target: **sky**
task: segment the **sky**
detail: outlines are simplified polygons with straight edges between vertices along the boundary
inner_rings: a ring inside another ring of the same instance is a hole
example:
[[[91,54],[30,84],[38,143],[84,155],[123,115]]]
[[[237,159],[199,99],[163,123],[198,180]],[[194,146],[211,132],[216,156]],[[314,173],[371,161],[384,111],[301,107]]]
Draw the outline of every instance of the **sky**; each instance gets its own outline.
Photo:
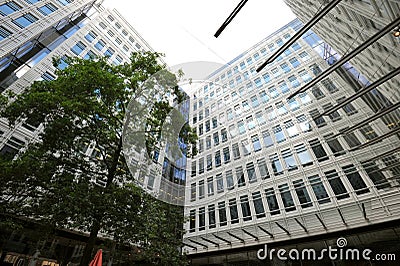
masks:
[[[239,0],[118,0],[104,0],[104,6],[108,8],[115,8],[151,46],[155,51],[165,53],[165,61],[169,66],[198,61],[207,61],[225,64],[267,36],[294,19],[294,15],[282,0],[249,0],[234,19],[225,29],[219,37],[215,39],[214,34],[239,3]]]

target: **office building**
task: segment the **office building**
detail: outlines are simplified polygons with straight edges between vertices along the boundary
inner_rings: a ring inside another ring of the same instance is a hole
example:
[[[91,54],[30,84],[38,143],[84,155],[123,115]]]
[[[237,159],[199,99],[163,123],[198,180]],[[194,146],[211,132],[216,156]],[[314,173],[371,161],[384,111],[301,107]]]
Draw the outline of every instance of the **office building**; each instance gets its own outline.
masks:
[[[326,57],[326,51],[332,51],[331,47],[311,31],[307,32],[271,64],[258,73],[254,71],[278,48],[295,34],[303,25],[296,19],[235,58],[224,67],[211,74],[192,96],[189,124],[197,129],[199,154],[187,161],[190,169],[186,183],[185,213],[189,218],[185,225],[184,250],[195,265],[213,264],[218,265],[248,263],[265,265],[263,261],[257,258],[257,251],[266,244],[271,247],[322,248],[328,245],[336,247],[336,237],[347,236],[349,246],[394,247],[389,241],[398,241],[396,234],[400,228],[392,225],[399,222],[399,191],[398,187],[399,163],[399,136],[392,131],[399,119],[397,111],[393,110],[385,116],[376,117],[376,105],[388,101],[389,95],[384,94],[385,87],[378,87],[364,97],[360,97],[338,108],[333,108],[353,96],[362,84],[359,80],[361,75],[353,68],[336,71],[308,90],[290,98],[289,95],[314,79],[331,66],[341,55],[335,54]],[[329,115],[320,116],[328,110],[332,110]],[[280,260],[276,257],[270,263],[274,264]]]
[[[81,0],[64,0],[50,1],[28,0],[17,0],[13,1],[0,1],[0,92],[5,93],[9,91],[19,94],[36,80],[51,80],[55,78],[52,57],[60,57],[62,63],[59,67],[65,67],[64,56],[78,56],[89,59],[92,55],[109,56],[110,63],[119,64],[127,61],[131,53],[135,51],[153,51],[147,43],[123,17],[115,10],[104,9],[97,1]],[[0,155],[13,155],[26,144],[35,139],[41,130],[41,126],[22,122],[10,131],[7,120],[0,119]],[[97,152],[90,147],[86,151],[88,155]]]

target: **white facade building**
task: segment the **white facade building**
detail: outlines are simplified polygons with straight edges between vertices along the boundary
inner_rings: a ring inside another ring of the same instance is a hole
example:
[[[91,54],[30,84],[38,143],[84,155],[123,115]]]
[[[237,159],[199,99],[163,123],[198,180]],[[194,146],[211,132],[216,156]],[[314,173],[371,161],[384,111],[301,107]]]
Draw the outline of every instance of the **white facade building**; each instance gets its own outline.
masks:
[[[258,73],[254,70],[301,27],[300,20],[294,20],[237,57],[224,67],[210,75],[191,100],[190,125],[196,128],[199,136],[198,155],[187,163],[191,170],[188,174],[185,213],[190,218],[185,225],[184,250],[193,260],[194,265],[227,262],[227,257],[211,260],[215,254],[233,254],[232,260],[261,262],[256,258],[256,248],[262,245],[295,240],[301,242],[308,237],[317,236],[323,237],[328,234],[399,219],[400,199],[397,177],[400,173],[398,152],[400,144],[398,135],[391,135],[375,143],[378,138],[388,133],[390,129],[381,118],[354,128],[361,121],[375,114],[369,102],[359,98],[327,116],[317,117],[321,113],[351,96],[355,91],[354,84],[344,79],[335,72],[311,89],[289,100],[288,96],[303,85],[309,82],[330,65],[322,56],[327,46],[312,32],[308,32],[271,64]],[[371,97],[382,99],[378,88]],[[253,249],[249,254],[241,251]]]

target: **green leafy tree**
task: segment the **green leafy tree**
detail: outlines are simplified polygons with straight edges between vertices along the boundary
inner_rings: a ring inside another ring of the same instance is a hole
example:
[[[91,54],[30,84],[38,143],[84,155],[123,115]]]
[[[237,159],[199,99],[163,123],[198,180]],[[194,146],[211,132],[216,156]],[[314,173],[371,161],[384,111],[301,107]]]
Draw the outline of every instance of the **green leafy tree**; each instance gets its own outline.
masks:
[[[154,79],[153,75],[166,68],[159,62],[160,54],[148,52],[132,53],[130,62],[117,66],[109,64],[106,57],[89,60],[75,58],[67,58],[68,68],[56,71],[57,77],[54,81],[43,81],[35,82],[24,93],[13,98],[2,112],[2,116],[8,119],[11,126],[22,120],[26,120],[33,124],[43,123],[44,129],[40,136],[40,141],[32,143],[13,160],[0,160],[0,181],[4,184],[0,204],[3,214],[19,217],[30,217],[40,222],[60,228],[78,229],[90,233],[80,265],[88,265],[99,233],[103,233],[113,238],[118,244],[139,244],[140,256],[145,261],[157,261],[166,264],[182,264],[184,260],[177,249],[182,232],[180,228],[183,221],[181,208],[166,205],[145,194],[134,184],[123,154],[123,143],[122,128],[128,105],[131,99],[157,99],[156,104],[145,107],[150,109],[149,116],[145,117],[129,109],[131,117],[136,115],[143,120],[143,127],[147,124],[146,147],[150,153],[160,137],[162,122],[171,108],[169,95],[173,95],[177,101],[183,100],[184,96],[177,88],[178,77],[174,73],[167,72],[162,75],[162,94],[155,95],[153,88],[160,85],[160,80]],[[183,134],[189,145],[194,143],[196,139],[194,132],[186,127]],[[88,145],[97,152],[96,156],[86,156],[84,151]]]

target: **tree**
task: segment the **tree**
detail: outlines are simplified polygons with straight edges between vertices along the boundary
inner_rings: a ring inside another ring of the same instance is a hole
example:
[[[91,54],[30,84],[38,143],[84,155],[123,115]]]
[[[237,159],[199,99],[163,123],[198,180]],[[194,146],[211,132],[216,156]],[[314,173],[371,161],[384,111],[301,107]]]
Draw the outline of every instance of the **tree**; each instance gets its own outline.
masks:
[[[9,120],[11,126],[22,120],[35,124],[43,123],[44,129],[40,136],[40,141],[32,143],[13,160],[0,160],[0,177],[5,185],[0,200],[2,213],[22,217],[30,217],[38,221],[58,227],[76,229],[91,233],[80,264],[88,266],[99,232],[112,236],[116,242],[128,244],[140,243],[143,258],[160,260],[166,263],[170,257],[175,264],[179,259],[179,250],[175,247],[167,249],[164,244],[170,242],[174,245],[178,245],[175,234],[171,234],[171,224],[182,224],[183,218],[178,207],[167,206],[144,194],[134,184],[123,154],[122,128],[128,105],[132,98],[139,99],[157,97],[157,103],[143,107],[151,109],[143,124],[148,132],[146,136],[146,147],[150,153],[160,137],[162,122],[170,110],[170,94],[179,102],[184,96],[177,87],[178,76],[169,72],[164,73],[161,80],[152,78],[158,71],[167,71],[158,61],[160,54],[148,52],[132,53],[131,62],[118,66],[110,65],[105,58],[86,60],[75,58],[67,58],[68,68],[56,71],[57,77],[54,81],[36,81],[24,93],[13,98],[1,115]],[[192,130],[185,129],[184,134],[190,146],[196,139]],[[97,155],[87,156],[83,152],[89,146],[97,151]],[[153,89],[158,86],[163,88],[155,93]],[[170,213],[177,214],[172,216],[176,220],[171,222]],[[130,110],[130,117],[137,115]]]

